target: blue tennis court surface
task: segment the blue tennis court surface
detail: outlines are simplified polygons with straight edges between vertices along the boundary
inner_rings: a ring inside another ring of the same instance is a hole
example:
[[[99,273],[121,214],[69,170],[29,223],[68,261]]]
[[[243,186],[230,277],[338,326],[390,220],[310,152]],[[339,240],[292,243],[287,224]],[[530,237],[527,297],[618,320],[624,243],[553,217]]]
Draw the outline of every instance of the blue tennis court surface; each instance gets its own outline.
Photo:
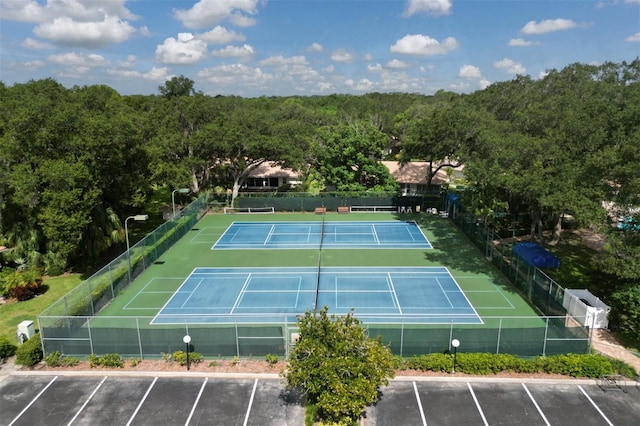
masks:
[[[441,323],[478,324],[482,322],[475,310],[448,270],[443,267],[322,267],[318,276],[318,269],[313,267],[296,267],[292,268],[196,268],[154,318],[151,324],[194,324],[240,322],[262,322],[281,321],[286,317],[288,321],[295,322],[297,316],[314,307],[317,297],[317,308],[329,306],[329,313],[343,315],[354,309],[356,316],[364,322],[373,323]]]
[[[358,222],[323,222],[305,222],[233,222],[211,249],[262,249],[321,248],[391,248],[432,249],[431,245],[419,227],[415,222],[388,221]]]

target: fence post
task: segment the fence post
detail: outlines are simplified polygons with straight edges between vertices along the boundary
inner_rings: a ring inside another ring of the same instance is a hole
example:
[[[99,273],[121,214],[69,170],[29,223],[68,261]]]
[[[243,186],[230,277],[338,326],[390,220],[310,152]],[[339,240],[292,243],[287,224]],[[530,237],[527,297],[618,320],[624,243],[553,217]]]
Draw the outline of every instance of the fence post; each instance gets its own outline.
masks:
[[[91,321],[91,317],[85,317],[87,321],[87,326],[89,338],[91,354],[95,353],[94,352],[92,336],[90,323]]]
[[[234,320],[235,330],[236,349],[236,356],[239,357],[240,357],[239,339],[238,332],[238,327],[237,320],[238,319]]]
[[[548,316],[544,319],[546,319],[545,326],[545,330],[543,344],[542,356],[546,356],[546,348],[548,332],[549,322],[549,318]]]
[[[136,319],[136,327],[138,340],[140,355],[140,359],[143,360],[144,358],[143,350],[142,345],[140,331],[139,324],[139,320],[136,316],[135,321]]]
[[[498,331],[497,341],[496,354],[499,354],[500,348],[501,333],[502,323],[503,318],[501,317],[500,316]]]

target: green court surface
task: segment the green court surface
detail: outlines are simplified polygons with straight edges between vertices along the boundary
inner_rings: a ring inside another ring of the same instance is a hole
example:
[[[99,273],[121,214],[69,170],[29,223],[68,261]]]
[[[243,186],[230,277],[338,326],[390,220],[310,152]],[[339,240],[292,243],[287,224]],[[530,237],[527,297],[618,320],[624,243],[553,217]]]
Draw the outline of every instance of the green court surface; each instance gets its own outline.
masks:
[[[358,221],[411,220],[417,222],[434,249],[321,249],[321,266],[397,267],[408,266],[443,266],[447,268],[481,318],[491,321],[491,317],[530,317],[525,321],[529,322],[538,314],[520,296],[513,287],[453,225],[449,220],[430,214],[399,215],[388,213],[358,213],[344,214],[330,213],[324,216],[326,221]],[[318,249],[228,250],[212,250],[213,245],[232,222],[287,221],[322,221],[323,217],[312,213],[278,213],[274,214],[237,214],[233,215],[211,214],[204,216],[190,231],[143,273],[124,291],[100,312],[100,316],[154,317],[196,267],[317,267],[319,254]]]

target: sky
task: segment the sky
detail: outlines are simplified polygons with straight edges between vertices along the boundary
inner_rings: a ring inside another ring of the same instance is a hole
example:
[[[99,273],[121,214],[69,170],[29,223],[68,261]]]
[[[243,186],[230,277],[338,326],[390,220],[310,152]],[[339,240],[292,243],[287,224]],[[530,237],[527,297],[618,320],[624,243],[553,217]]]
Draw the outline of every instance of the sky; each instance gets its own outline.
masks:
[[[640,0],[144,0],[0,0],[0,80],[7,86],[50,77],[67,87],[105,84],[124,95],[159,94],[158,88],[173,77],[183,76],[194,81],[194,89],[208,95],[234,95],[242,97],[382,93],[398,92],[432,94],[439,90],[469,93],[482,89],[495,82],[512,80],[517,74],[541,79],[549,69],[560,69],[572,63],[597,64],[630,61],[640,57]]]

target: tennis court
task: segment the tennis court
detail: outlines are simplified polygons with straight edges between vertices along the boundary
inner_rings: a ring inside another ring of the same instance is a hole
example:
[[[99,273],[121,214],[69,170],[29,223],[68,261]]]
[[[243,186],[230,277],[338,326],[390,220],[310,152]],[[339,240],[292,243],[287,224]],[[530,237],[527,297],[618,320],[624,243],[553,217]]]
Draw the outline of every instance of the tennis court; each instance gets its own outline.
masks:
[[[287,249],[310,248],[383,248],[432,249],[431,245],[415,221],[335,221],[327,222],[323,221],[312,222],[233,222],[211,249]]]
[[[447,269],[434,267],[392,268],[325,267],[321,268],[197,268],[184,282],[155,317],[151,324],[195,324],[227,322],[236,315],[246,320],[259,321],[261,316],[275,314],[291,315],[290,321],[295,321],[295,317],[315,307],[328,306],[331,313],[344,314],[354,309],[357,316],[364,321],[375,320],[376,315],[384,316],[386,323],[396,319],[400,322],[441,323],[478,324],[482,322],[473,307]]]

